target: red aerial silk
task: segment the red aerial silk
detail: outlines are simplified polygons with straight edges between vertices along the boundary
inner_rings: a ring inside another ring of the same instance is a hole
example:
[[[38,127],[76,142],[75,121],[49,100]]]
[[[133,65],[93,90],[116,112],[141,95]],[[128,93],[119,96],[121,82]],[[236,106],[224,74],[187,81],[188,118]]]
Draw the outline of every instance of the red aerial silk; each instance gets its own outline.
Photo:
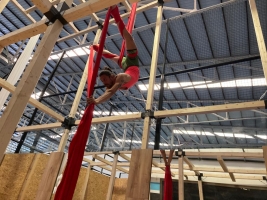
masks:
[[[173,187],[171,173],[170,169],[170,165],[166,165],[165,172],[164,187],[164,200],[172,200],[173,198]]]
[[[77,131],[72,140],[69,147],[69,151],[67,164],[60,184],[58,188],[54,200],[72,200],[78,178],[85,149],[85,148],[89,133],[92,119],[93,115],[94,105],[90,104],[86,109],[78,127]],[[88,81],[88,96],[91,96],[93,94],[94,86],[95,85],[99,67],[104,45],[110,16],[110,8],[107,14],[101,36],[99,48],[95,64],[94,69],[92,69],[93,61],[93,53],[90,54],[88,69],[89,74],[87,76],[91,78]]]
[[[129,18],[126,29],[127,29],[129,33],[132,33],[133,25],[134,27],[135,17],[136,13],[137,3],[133,3],[132,6],[131,12]],[[125,47],[125,41],[124,39],[122,44],[119,60],[119,62],[120,64],[124,55]]]

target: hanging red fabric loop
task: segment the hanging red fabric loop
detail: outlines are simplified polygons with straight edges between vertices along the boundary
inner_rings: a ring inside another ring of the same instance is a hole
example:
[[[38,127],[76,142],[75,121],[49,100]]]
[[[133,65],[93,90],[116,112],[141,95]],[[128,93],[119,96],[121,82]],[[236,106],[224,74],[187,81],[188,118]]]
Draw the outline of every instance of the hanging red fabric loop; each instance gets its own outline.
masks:
[[[54,200],[71,200],[73,196],[78,178],[85,149],[86,143],[87,141],[93,115],[94,105],[90,104],[86,109],[78,127],[77,131],[72,140],[69,147],[69,151],[67,164],[60,184],[58,188]],[[110,8],[107,14],[101,36],[99,48],[99,52],[98,52],[94,68],[92,70],[93,62],[93,52],[89,57],[89,64],[88,68],[89,72],[88,77],[92,77],[88,81],[88,86],[89,90],[87,95],[90,96],[93,94],[94,86],[95,85],[99,67],[104,45],[110,16]]]
[[[132,6],[131,12],[129,17],[126,29],[127,29],[130,34],[132,33],[133,27],[134,26],[136,13],[137,3],[133,3]],[[123,40],[121,49],[120,54],[120,56],[118,62],[121,68],[121,62],[124,55],[125,47],[125,40]]]
[[[166,165],[165,171],[164,186],[164,196],[163,194],[164,200],[172,200],[173,198],[172,199],[173,195],[173,187],[172,180],[171,176],[170,165]]]

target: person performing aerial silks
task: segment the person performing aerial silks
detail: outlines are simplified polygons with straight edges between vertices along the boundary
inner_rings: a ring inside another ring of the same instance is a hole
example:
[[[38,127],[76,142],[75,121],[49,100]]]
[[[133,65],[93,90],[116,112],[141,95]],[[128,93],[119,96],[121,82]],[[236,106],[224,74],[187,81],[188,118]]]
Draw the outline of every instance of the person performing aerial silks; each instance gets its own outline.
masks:
[[[96,99],[91,96],[87,99],[87,105],[94,104],[99,104],[110,99],[114,95],[117,90],[126,90],[133,86],[138,81],[139,77],[139,70],[138,51],[136,45],[132,36],[130,33],[132,30],[134,22],[134,16],[130,16],[127,28],[125,27],[124,23],[121,18],[119,12],[117,5],[111,6],[111,14],[114,18],[120,32],[125,42],[127,54],[126,57],[123,57],[124,51],[124,45],[123,43],[120,56],[112,53],[104,49],[102,56],[106,58],[110,59],[117,63],[122,69],[125,72],[115,75],[110,68],[106,67],[100,72],[99,77],[101,81],[102,81],[106,88],[105,93]],[[135,3],[132,7],[132,11],[131,15],[135,15],[136,5]],[[93,45],[94,50],[98,52],[99,45]]]

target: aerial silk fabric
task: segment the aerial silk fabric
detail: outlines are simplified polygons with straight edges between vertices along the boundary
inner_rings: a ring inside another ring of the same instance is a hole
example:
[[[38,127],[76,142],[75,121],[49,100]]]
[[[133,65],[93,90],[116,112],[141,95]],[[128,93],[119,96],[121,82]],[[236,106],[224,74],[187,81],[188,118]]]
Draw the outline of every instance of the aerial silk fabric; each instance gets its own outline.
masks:
[[[131,12],[129,18],[126,29],[127,29],[130,34],[132,33],[133,27],[134,26],[136,13],[137,3],[133,3],[132,6]],[[119,61],[119,65],[121,66],[121,62],[124,55],[125,47],[125,40],[123,40],[123,41],[120,53]]]
[[[72,140],[69,147],[68,158],[67,164],[60,184],[58,188],[54,200],[72,200],[78,178],[85,149],[86,144],[88,137],[93,116],[94,104],[90,104],[86,109],[78,127],[77,131]],[[91,96],[93,94],[94,86],[95,85],[99,67],[105,41],[110,15],[110,8],[107,14],[101,36],[99,48],[99,52],[98,52],[95,64],[94,69],[92,69],[93,63],[93,53],[89,55],[89,59],[88,72],[89,72],[88,77],[90,78],[88,81],[88,96]]]
[[[164,196],[163,194],[164,200],[172,200],[173,198],[173,186],[171,174],[170,167],[170,165],[166,165],[165,172],[164,187]]]

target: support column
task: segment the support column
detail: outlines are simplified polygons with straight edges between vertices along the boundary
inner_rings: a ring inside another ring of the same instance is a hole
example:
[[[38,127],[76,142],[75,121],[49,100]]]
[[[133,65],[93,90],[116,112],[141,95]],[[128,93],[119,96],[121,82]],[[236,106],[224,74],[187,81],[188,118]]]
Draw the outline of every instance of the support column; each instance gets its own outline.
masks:
[[[161,77],[160,90],[159,99],[158,110],[162,110],[163,108],[164,89],[165,75],[166,59],[167,49],[168,39],[169,19],[167,20],[166,33],[165,35],[166,37],[164,51],[164,60],[162,72]],[[161,128],[162,118],[157,118],[156,123],[156,128],[155,137],[154,148],[155,150],[159,150],[160,148],[160,136]]]
[[[83,74],[81,79],[80,82],[78,90],[75,96],[75,97],[71,110],[69,114],[69,119],[74,118],[75,114],[76,114],[81,97],[87,80],[88,74],[88,68],[89,60],[87,60],[86,66],[85,66]],[[64,133],[62,137],[58,148],[58,152],[63,152],[65,148],[69,135],[70,129],[65,129]],[[97,44],[99,40],[101,33],[101,29],[98,29],[98,30],[95,37],[94,42],[93,44]]]
[[[52,79],[59,66],[59,65],[65,54],[65,51],[64,51],[61,56],[52,72],[47,81],[43,89],[42,90],[38,100],[40,103],[43,99],[43,97],[50,83],[50,82]],[[25,140],[28,133],[29,132],[24,132],[21,138],[15,151],[15,153],[19,153],[22,146]],[[33,122],[38,110],[38,108],[35,108],[31,117],[29,121],[28,126],[32,125]],[[26,64],[25,65],[26,67]]]
[[[7,80],[10,84],[15,85],[21,76],[26,66],[33,51],[34,47],[35,47],[40,35],[36,35],[30,39],[27,45],[17,61],[9,76]],[[10,93],[10,92],[4,89],[3,88],[0,92],[0,108],[4,105]],[[1,3],[2,5],[2,0]]]
[[[266,81],[267,79],[267,54],[266,47],[262,30],[258,13],[255,0],[249,0],[250,8],[254,25],[254,27],[256,35],[258,46],[261,58],[261,60],[265,77]]]
[[[266,172],[266,176],[267,174],[267,146],[263,146],[262,149],[263,147],[263,157],[265,162]]]
[[[103,151],[104,147],[104,145],[106,137],[109,127],[109,124],[111,123],[106,123],[103,134],[100,147],[100,151]],[[111,104],[109,112],[109,115],[107,116],[111,116],[113,108],[113,105]]]
[[[200,200],[204,200],[203,193],[203,188],[201,176],[200,174],[198,177],[198,184],[199,194],[199,198]]]
[[[153,150],[151,149],[133,149],[132,152],[130,164],[130,168],[128,180],[125,200],[134,200],[136,199],[141,200],[145,200],[149,199],[150,190],[151,170],[152,162]]]
[[[18,123],[28,102],[33,90],[35,87],[45,66],[49,56],[60,33],[64,25],[57,19],[53,24],[48,27],[38,47],[37,48],[32,60],[29,64],[12,97],[7,106],[5,111],[0,119],[0,160],[2,160],[6,149],[12,136],[14,130],[15,130]]]
[[[160,39],[161,27],[162,19],[162,15],[163,7],[164,6],[160,5],[158,7],[156,25],[155,30],[155,34],[153,47],[153,51],[151,65],[150,74],[149,85],[149,89],[147,95],[146,110],[148,111],[152,110],[153,99],[154,97],[154,89],[155,79],[157,68],[158,54]],[[151,122],[151,118],[148,116],[146,116],[144,122],[144,126],[142,140],[142,149],[147,149],[148,145],[150,129]]]
[[[179,159],[178,157],[179,173],[179,187],[178,191],[179,195],[179,200],[184,200],[184,178],[183,163],[183,153],[182,151],[178,151],[178,155]]]
[[[113,163],[112,168],[112,170],[110,178],[108,190],[106,200],[112,200],[113,187],[114,187],[116,172],[117,163],[118,159],[118,154],[120,153],[116,152],[114,155]]]

